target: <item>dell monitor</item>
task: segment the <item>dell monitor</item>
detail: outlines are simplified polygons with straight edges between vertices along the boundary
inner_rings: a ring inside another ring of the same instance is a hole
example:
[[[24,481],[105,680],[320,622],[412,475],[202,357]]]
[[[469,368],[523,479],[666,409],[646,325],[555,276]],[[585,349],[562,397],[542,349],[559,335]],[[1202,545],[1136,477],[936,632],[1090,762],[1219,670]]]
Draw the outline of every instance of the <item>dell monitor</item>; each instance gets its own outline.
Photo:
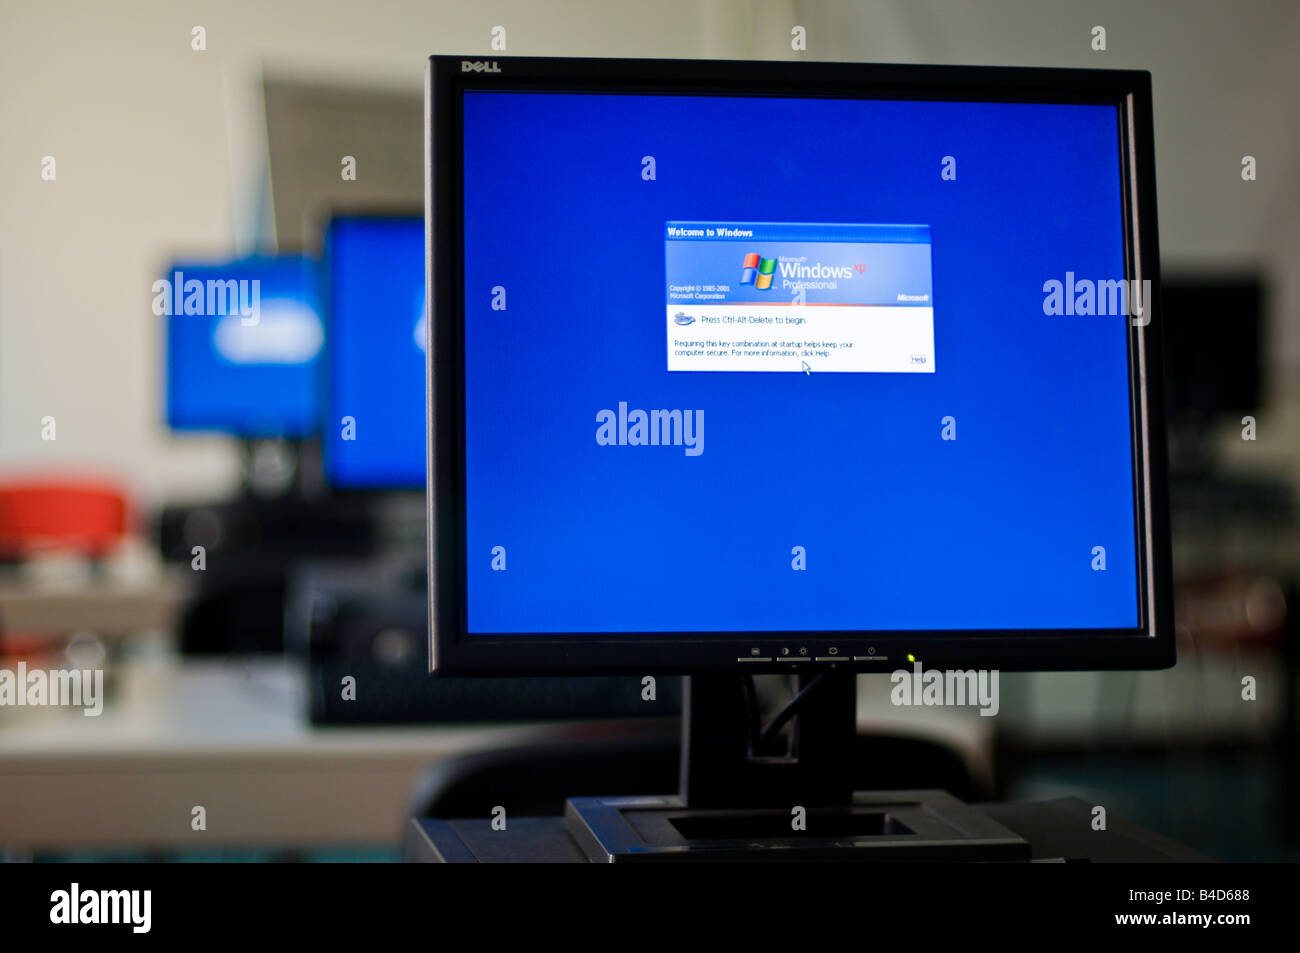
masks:
[[[423,217],[417,215],[374,215],[336,215],[327,226],[324,255],[327,304],[325,471],[327,482],[336,489],[423,490],[426,479],[426,429],[425,420],[427,312],[425,298]]]
[[[428,66],[428,224],[431,664],[434,673],[628,672],[692,674],[687,722],[699,709],[698,678],[721,684],[758,672],[824,676],[851,692],[853,673],[925,668],[1028,670],[1151,668],[1173,664],[1150,82],[1145,72],[824,64],[434,57]]]
[[[317,289],[317,265],[313,260],[296,256],[260,256],[225,262],[175,261],[154,285],[153,311],[166,321],[166,421],[172,430],[221,432],[244,438],[306,438],[317,433],[319,413],[318,356],[324,343]]]

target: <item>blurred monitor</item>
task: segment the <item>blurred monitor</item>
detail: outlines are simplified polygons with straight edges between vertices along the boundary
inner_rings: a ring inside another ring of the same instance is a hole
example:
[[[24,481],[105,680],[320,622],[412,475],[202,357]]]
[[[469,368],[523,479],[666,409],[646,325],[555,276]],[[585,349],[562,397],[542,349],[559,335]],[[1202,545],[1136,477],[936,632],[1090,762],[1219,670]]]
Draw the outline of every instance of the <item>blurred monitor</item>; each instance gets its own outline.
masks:
[[[1255,412],[1264,399],[1263,352],[1265,291],[1260,276],[1251,273],[1240,273],[1227,275],[1169,275],[1163,280],[1163,309],[1168,330],[1166,338],[1168,411],[1172,417],[1207,417]]]
[[[325,248],[328,306],[327,403],[324,451],[327,482],[336,489],[423,489],[426,475],[425,408],[426,323],[423,216],[352,215],[333,218],[328,228]]]
[[[154,312],[166,316],[166,420],[172,430],[221,432],[249,438],[303,438],[316,433],[319,424],[318,361],[324,338],[319,312],[317,263],[298,256],[252,257],[228,262],[175,261],[154,286]]]

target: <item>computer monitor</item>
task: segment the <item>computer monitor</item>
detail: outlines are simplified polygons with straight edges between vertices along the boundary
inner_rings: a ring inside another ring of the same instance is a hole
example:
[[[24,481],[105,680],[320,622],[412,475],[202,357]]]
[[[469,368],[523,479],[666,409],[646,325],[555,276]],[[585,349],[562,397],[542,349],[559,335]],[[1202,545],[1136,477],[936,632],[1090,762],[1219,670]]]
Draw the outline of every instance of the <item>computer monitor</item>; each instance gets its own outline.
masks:
[[[826,64],[433,57],[427,70],[430,335],[431,668],[436,672],[880,672],[902,668],[1095,669],[1167,667],[1175,658],[1171,620],[1150,76],[1144,72]]]
[[[423,489],[426,478],[426,324],[423,217],[417,214],[405,215],[336,215],[327,226],[324,258],[327,289],[327,374],[324,454],[326,481],[335,489]]]
[[[223,262],[182,260],[174,262],[154,285],[153,311],[166,321],[165,403],[167,424],[172,430],[221,432],[247,438],[305,438],[317,433],[320,412],[318,358],[324,340],[319,314],[317,262],[300,256],[261,256]]]
[[[940,792],[860,795],[861,767],[875,765],[855,738],[856,672],[991,669],[1147,668],[1173,664],[1150,85],[1148,73],[825,64],[432,57],[427,84],[431,667],[435,673],[685,672],[680,794],[670,797],[569,799],[564,814],[568,832],[590,860],[921,857],[1027,859],[1029,845],[1016,834]],[[761,729],[752,673],[798,674],[799,693]],[[790,816],[811,804],[818,813],[792,833]]]

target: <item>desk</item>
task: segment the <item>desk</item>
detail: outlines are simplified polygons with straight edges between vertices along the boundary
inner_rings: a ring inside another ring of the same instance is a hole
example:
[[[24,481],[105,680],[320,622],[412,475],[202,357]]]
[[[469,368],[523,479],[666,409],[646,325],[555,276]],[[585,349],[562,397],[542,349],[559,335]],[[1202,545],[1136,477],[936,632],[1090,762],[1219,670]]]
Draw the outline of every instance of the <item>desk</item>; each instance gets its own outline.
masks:
[[[192,572],[170,569],[144,578],[128,580],[104,579],[88,581],[77,579],[63,582],[43,583],[23,579],[11,572],[0,573],[0,621],[6,631],[44,633],[57,643],[69,633],[85,629],[107,638],[118,638],[144,631],[172,631],[192,588]]]
[[[564,731],[553,725],[370,729],[313,729],[307,724],[301,695],[305,681],[297,667],[284,661],[189,663],[157,661],[127,665],[111,674],[116,689],[100,717],[85,717],[79,709],[0,709],[0,849],[45,850],[156,848],[199,850],[236,846],[297,847],[397,844],[415,780],[437,760],[469,750],[526,743]],[[207,831],[191,830],[191,809],[198,804],[206,809]]]
[[[1030,843],[1033,861],[1152,862],[1208,862],[1211,858],[1119,818],[1108,818],[1107,831],[1096,831],[1091,828],[1092,806],[1076,797],[1040,801],[1004,802],[975,805],[985,814]],[[489,819],[442,820],[413,819],[408,822],[404,849],[406,860],[418,862],[478,863],[511,862],[588,863],[583,851],[569,833],[562,817],[513,818],[505,831],[493,831]]]

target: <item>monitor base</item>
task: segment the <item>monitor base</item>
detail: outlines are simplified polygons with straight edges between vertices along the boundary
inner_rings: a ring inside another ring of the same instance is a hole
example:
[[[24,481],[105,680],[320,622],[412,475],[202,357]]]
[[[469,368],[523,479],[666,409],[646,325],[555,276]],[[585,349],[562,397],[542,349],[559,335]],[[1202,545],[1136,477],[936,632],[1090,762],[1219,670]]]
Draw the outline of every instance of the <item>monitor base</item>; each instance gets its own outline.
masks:
[[[1027,841],[979,811],[941,790],[856,792],[848,805],[835,806],[791,805],[787,808],[689,808],[681,796],[594,798],[570,798],[566,803],[564,825],[590,862],[718,861],[773,862],[788,861],[1029,861],[1032,849]]]

